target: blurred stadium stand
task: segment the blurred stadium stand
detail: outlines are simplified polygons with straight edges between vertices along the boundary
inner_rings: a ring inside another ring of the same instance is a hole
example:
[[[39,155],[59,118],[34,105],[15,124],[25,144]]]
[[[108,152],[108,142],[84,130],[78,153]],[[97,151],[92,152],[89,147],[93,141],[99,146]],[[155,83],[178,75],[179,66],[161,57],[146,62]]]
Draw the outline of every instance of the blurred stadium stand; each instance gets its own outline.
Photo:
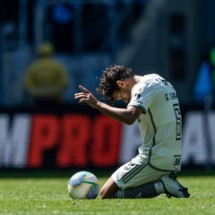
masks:
[[[150,72],[156,72],[169,80],[176,87],[181,103],[184,122],[184,165],[195,164],[205,165],[208,170],[211,164],[215,164],[214,153],[215,137],[212,132],[215,124],[215,113],[206,114],[202,112],[202,106],[195,103],[193,92],[195,83],[202,60],[202,55],[215,47],[215,28],[214,24],[215,16],[215,0],[209,0],[75,0],[0,0],[0,7],[0,125],[1,129],[0,154],[0,167],[23,167],[27,164],[28,150],[29,145],[45,147],[38,154],[44,157],[44,163],[49,156],[48,164],[55,165],[52,154],[63,155],[62,151],[56,148],[60,145],[66,151],[69,146],[74,154],[73,146],[78,150],[76,142],[82,140],[82,147],[89,140],[90,148],[99,146],[101,150],[108,138],[115,139],[124,131],[126,141],[121,142],[116,140],[116,144],[121,147],[122,153],[112,159],[113,155],[110,150],[109,156],[104,155],[113,166],[118,162],[124,162],[129,156],[125,153],[130,153],[130,140],[135,140],[138,147],[142,138],[138,138],[139,131],[137,125],[129,134],[125,126],[120,128],[117,134],[110,132],[113,137],[106,130],[113,129],[112,122],[104,120],[104,116],[84,105],[79,105],[73,100],[73,95],[78,89],[78,85],[82,84],[94,93],[102,70],[110,64],[123,64],[133,68],[135,73],[142,74]],[[26,68],[36,57],[36,48],[45,41],[50,41],[56,47],[55,58],[64,63],[69,72],[70,84],[64,95],[66,105],[61,107],[45,108],[31,106],[23,86],[24,75]],[[79,160],[67,154],[68,162],[75,160],[77,165]],[[50,149],[45,135],[52,139]],[[91,153],[92,159],[97,159],[97,157],[92,149]],[[73,135],[67,135],[69,125]],[[47,132],[47,124],[48,123],[51,133]],[[83,135],[83,124],[85,128],[85,135]],[[64,156],[58,162],[65,161]],[[77,132],[77,124],[79,126],[80,132]],[[100,129],[105,127],[102,135]],[[39,161],[36,155],[32,157]],[[66,141],[61,137],[70,139]]]
[[[124,64],[134,69],[136,73],[143,74],[147,72],[156,72],[162,75],[173,83],[178,91],[181,102],[186,104],[193,101],[193,87],[203,51],[210,49],[215,43],[215,31],[213,26],[215,2],[210,0],[94,0],[11,0],[0,0],[0,89],[1,97],[0,102],[1,106],[22,105],[27,103],[22,83],[26,66],[30,64],[35,57],[35,49],[41,42],[50,41],[55,45],[56,49],[55,57],[63,62],[68,69],[71,81],[69,87],[65,93],[65,100],[70,103],[74,102],[72,94],[76,92],[79,84],[83,84],[94,92],[97,82],[96,78],[107,65],[117,63]]]
[[[161,1],[151,0],[148,4],[144,14],[132,31],[132,38],[128,44],[124,47],[122,51],[118,53],[118,62],[130,66],[140,73],[150,71],[154,71],[171,81],[177,90],[181,103],[193,103],[193,85],[196,79],[201,57],[203,50],[207,50],[214,46],[214,38],[215,34],[209,29],[214,27],[210,19],[214,20],[214,15],[208,11],[208,7],[214,7],[215,6],[213,1],[192,0],[188,1],[184,0],[180,1],[176,0],[159,0]],[[207,40],[208,36],[210,36],[211,40]]]
[[[71,77],[71,85],[65,93],[65,97],[68,102],[73,102],[71,95],[76,91],[79,84],[82,84],[89,88],[93,91],[97,85],[96,78],[107,65],[114,62],[113,57],[116,52],[127,40],[132,26],[141,14],[142,8],[144,8],[146,1],[135,1],[131,0],[123,1],[89,0],[70,0],[66,1],[40,0],[34,0],[30,1],[24,0],[19,0],[15,1],[9,0],[2,0],[0,3],[1,13],[0,24],[0,35],[1,39],[0,48],[1,54],[0,58],[1,76],[1,96],[2,94],[1,105],[7,106],[26,103],[25,93],[23,87],[23,79],[26,66],[30,64],[35,57],[35,50],[38,45],[45,41],[49,41],[53,43],[56,49],[56,58],[60,59],[68,69]]]

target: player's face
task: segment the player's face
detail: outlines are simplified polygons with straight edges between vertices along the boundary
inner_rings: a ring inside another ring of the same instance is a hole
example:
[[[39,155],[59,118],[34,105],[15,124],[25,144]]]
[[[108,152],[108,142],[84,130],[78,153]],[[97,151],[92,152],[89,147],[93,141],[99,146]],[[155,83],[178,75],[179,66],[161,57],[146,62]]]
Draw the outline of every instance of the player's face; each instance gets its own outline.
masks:
[[[113,94],[114,101],[115,100],[121,100],[126,103],[127,103],[129,102],[131,98],[131,94],[130,90],[126,89],[120,89],[119,91],[115,91]]]

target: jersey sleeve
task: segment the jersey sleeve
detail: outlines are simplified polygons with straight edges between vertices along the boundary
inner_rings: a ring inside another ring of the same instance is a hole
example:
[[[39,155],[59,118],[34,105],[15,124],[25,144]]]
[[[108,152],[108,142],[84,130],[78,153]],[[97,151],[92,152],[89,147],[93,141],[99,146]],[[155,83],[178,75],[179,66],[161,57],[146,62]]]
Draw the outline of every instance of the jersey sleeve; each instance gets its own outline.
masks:
[[[138,107],[142,109],[144,113],[146,113],[151,104],[153,100],[153,90],[147,84],[143,83],[138,83],[140,84],[135,85],[133,89],[132,90],[131,100],[128,105],[129,106],[133,106]]]

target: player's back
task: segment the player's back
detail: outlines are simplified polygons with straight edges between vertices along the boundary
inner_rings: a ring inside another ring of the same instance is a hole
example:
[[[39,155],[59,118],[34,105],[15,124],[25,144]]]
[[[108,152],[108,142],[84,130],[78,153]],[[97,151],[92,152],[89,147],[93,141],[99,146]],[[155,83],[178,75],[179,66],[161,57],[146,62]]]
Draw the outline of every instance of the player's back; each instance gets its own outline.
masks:
[[[142,80],[136,85],[132,91],[133,98],[129,105],[140,106],[145,112],[144,114],[141,114],[138,120],[141,134],[143,139],[143,143],[139,150],[143,157],[148,160],[152,166],[160,169],[173,170],[180,170],[181,146],[181,118],[179,104],[176,92],[172,85],[159,76],[159,75],[154,74],[144,76]],[[135,98],[135,94],[139,94],[136,97],[136,101]]]

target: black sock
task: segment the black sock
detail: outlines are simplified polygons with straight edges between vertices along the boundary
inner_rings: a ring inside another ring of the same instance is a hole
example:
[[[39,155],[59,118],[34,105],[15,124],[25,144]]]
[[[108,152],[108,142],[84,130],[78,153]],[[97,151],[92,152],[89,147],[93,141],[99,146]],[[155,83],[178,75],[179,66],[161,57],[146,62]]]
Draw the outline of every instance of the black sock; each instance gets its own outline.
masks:
[[[117,191],[115,194],[115,198],[152,198],[157,196],[161,193],[157,193],[155,187],[155,183],[157,182],[152,182],[145,184],[135,187],[128,188],[123,190],[122,189]]]

